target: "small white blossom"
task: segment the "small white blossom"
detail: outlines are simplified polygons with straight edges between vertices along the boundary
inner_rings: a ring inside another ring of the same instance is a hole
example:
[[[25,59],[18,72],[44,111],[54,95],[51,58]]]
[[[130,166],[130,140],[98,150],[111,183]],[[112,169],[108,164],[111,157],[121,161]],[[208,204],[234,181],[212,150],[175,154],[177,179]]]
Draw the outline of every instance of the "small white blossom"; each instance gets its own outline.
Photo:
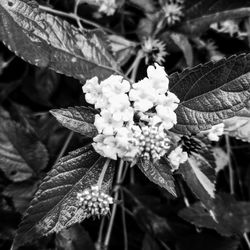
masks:
[[[105,193],[96,185],[95,186],[91,186],[90,188],[84,190],[83,192],[77,193],[77,198],[80,204],[83,206],[84,210],[84,215],[88,218],[92,216],[96,216],[98,217],[107,215],[110,211],[110,210],[109,206],[114,202],[112,197]]]
[[[172,151],[171,152],[168,156],[168,158],[170,162],[172,165],[172,171],[174,171],[178,169],[180,164],[181,164],[187,161],[188,157],[188,156],[187,152],[184,152],[181,146],[179,146]]]
[[[130,122],[128,121],[133,122],[134,110],[131,106],[131,104],[129,100],[128,95],[122,94],[121,95],[117,95],[112,97],[109,99],[110,105],[108,108],[108,109],[112,114],[114,120],[120,122],[118,121]]]
[[[111,76],[100,83],[103,95],[107,98],[118,95],[127,93],[130,89],[130,83],[126,80],[124,80],[122,76],[116,75],[111,75]]]
[[[130,90],[129,95],[130,101],[133,101],[135,110],[138,110],[144,112],[152,108],[157,98],[157,94],[154,88],[153,89],[152,81],[147,78],[144,78],[144,79],[138,82],[133,84],[133,88]]]
[[[212,128],[208,131],[208,135],[207,136],[209,140],[214,141],[219,141],[220,136],[223,135],[224,129],[224,123],[222,123],[212,126]]]
[[[156,108],[156,110],[157,114],[162,121],[164,128],[168,130],[172,128],[177,122],[177,120],[176,113],[170,108],[162,105],[158,105]]]
[[[94,141],[92,144],[96,152],[105,157],[112,158],[110,159],[117,160],[117,155],[116,140],[114,136],[106,136],[102,134],[98,134],[97,136],[93,138],[93,142]]]
[[[117,120],[113,119],[113,115],[109,110],[105,110],[105,109],[101,111],[100,116],[99,114],[95,115],[95,120],[94,124],[97,129],[99,133],[103,133],[105,135],[112,135],[114,134],[116,129],[121,128],[123,125],[123,121],[121,120]]]
[[[85,94],[85,98],[88,103],[95,105],[95,108],[102,108],[106,106],[107,104],[107,100],[104,96],[102,92],[102,89],[98,81],[98,77],[94,77],[86,81],[85,85],[82,88],[82,89]]]

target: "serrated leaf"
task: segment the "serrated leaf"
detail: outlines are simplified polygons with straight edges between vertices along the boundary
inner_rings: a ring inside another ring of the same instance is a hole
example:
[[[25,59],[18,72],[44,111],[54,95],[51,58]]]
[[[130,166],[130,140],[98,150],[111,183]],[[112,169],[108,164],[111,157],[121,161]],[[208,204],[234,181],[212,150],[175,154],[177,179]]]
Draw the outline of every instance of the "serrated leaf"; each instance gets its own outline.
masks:
[[[93,76],[97,76],[102,79],[107,77],[113,73],[118,71],[116,63],[110,54],[106,45],[106,38],[102,31],[97,31],[79,30],[62,19],[41,11],[38,6],[34,1],[22,0],[1,0],[0,5],[0,39],[7,45],[9,49],[22,58],[30,63],[40,67],[48,67],[60,73],[73,77],[82,81]]]
[[[179,171],[182,175],[185,181],[195,195],[202,201],[206,204],[206,202],[215,197],[214,190],[215,192],[215,172],[214,170],[209,163],[203,156],[193,153],[188,159],[188,161],[183,164],[181,164]]]
[[[82,107],[70,107],[67,109],[58,109],[52,110],[50,111],[53,116],[64,126],[70,129],[83,135],[91,138],[95,136],[97,133],[96,127],[93,125],[95,118],[96,111],[90,108],[85,107],[81,106]]]
[[[15,182],[23,181],[28,179],[32,176],[37,174],[40,170],[44,169],[47,165],[48,161],[48,155],[47,151],[45,147],[31,130],[12,120],[7,112],[0,107],[0,167],[1,169],[9,179]]]
[[[96,185],[106,159],[101,157],[95,151],[89,144],[88,146],[75,150],[64,157],[55,165],[42,182],[30,205],[18,230],[13,245],[15,250],[19,246],[24,244],[39,236],[61,231],[61,230],[85,219],[83,208],[77,198],[77,193],[81,192],[92,185]],[[103,192],[109,192],[112,183],[113,173],[114,171],[113,164],[110,164],[106,172],[102,186]]]
[[[204,32],[208,29],[210,24],[230,19],[240,18],[249,16],[250,10],[250,5],[249,1],[245,0],[233,1],[235,0],[192,0],[185,2],[185,18],[183,22],[176,28],[181,32],[191,35],[196,36]]]
[[[177,124],[172,130],[175,132],[182,134],[188,134],[197,133],[200,131],[210,129],[212,125],[218,124],[224,120],[233,116],[240,110],[245,107],[247,102],[250,98],[250,54],[243,55],[233,56],[227,59],[224,59],[216,63],[211,62],[188,69],[184,70],[181,74],[175,73],[170,76],[170,90],[176,94],[180,100],[180,104],[176,110],[177,120]]]
[[[235,200],[232,196],[226,194],[222,194],[224,195],[217,196],[215,200],[210,203],[209,209],[206,209],[200,202],[193,204],[190,208],[186,208],[180,211],[179,215],[184,219],[199,227],[203,227],[213,229],[222,235],[227,236],[237,235],[241,235],[246,232],[250,231],[250,202],[240,202]]]
[[[152,163],[151,161],[145,160],[140,160],[140,163],[139,161],[138,166],[143,173],[145,174],[148,179],[163,188],[164,188],[170,193],[174,196],[176,196],[175,186],[174,183],[174,179],[169,167],[159,162]]]

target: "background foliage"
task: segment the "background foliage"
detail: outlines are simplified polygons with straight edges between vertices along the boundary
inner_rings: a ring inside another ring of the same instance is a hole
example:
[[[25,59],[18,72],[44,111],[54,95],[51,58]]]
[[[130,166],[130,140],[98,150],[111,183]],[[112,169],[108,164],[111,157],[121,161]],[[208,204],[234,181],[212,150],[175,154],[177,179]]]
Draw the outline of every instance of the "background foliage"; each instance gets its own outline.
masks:
[[[0,7],[0,119],[0,248],[7,249],[11,248],[15,236],[15,247],[22,249],[99,249],[101,220],[86,219],[80,224],[73,224],[82,220],[79,206],[75,202],[76,192],[93,184],[105,161],[87,145],[96,134],[96,130],[92,123],[96,111],[87,107],[80,87],[87,78],[97,75],[102,79],[114,73],[132,71],[132,78],[139,80],[145,76],[147,64],[140,53],[143,39],[155,30],[162,10],[161,1],[145,0],[116,1],[118,8],[113,16],[100,15],[95,7],[83,1],[74,15],[75,1],[71,0],[31,1],[3,0]],[[164,165],[156,165],[143,161],[125,175],[118,203],[118,211],[113,228],[109,249],[140,249],[145,250],[172,249],[183,250],[208,249],[225,250],[250,249],[250,244],[247,234],[250,230],[250,169],[249,162],[250,142],[249,109],[248,105],[250,76],[249,72],[250,28],[250,2],[245,0],[230,1],[218,0],[186,0],[180,22],[171,27],[164,25],[154,36],[164,42],[167,53],[163,64],[170,76],[170,90],[180,98],[181,102],[177,110],[178,122],[172,131],[189,136],[225,120],[227,134],[218,143],[210,145],[202,138],[194,138],[202,148],[192,155],[187,163],[181,166],[174,179],[170,170]],[[233,34],[214,30],[210,24],[228,19],[236,21],[238,29]],[[112,163],[105,176],[103,186],[104,190],[111,190],[115,167]],[[78,31],[79,22],[86,30]],[[38,232],[49,237],[36,237]],[[148,55],[149,64],[153,61],[152,55]],[[24,215],[24,220],[17,231],[18,225]],[[58,11],[51,14],[46,8]],[[104,218],[106,232],[108,218]],[[20,247],[24,242],[29,242],[28,246]],[[43,6],[43,11],[38,10],[39,5]],[[39,185],[39,191],[33,199]],[[229,57],[219,61],[224,56]]]

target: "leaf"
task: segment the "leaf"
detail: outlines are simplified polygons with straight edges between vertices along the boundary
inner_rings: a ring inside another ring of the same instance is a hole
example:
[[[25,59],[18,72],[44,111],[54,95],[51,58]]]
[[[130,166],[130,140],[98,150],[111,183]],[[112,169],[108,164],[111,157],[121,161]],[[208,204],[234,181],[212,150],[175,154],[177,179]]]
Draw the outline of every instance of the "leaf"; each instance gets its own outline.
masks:
[[[180,239],[177,243],[178,247],[175,247],[179,250],[230,250],[238,250],[240,242],[238,238],[230,238],[222,237],[219,235],[208,232],[203,231],[198,233],[197,234],[197,231],[192,234],[185,234],[185,236]],[[205,242],[206,244],[203,243]]]
[[[102,79],[107,77],[115,72],[118,72],[117,65],[113,58],[108,51],[106,38],[103,32],[98,30],[93,31],[83,30],[81,31],[64,20],[47,13],[42,12],[34,1],[25,0],[1,0],[0,5],[0,38],[6,46],[16,54],[30,63],[40,67],[48,67],[58,72],[75,78],[81,81],[96,76]]]
[[[37,189],[38,185],[38,183],[36,182],[25,182],[21,183],[15,183],[11,184],[4,190],[3,194],[8,197],[11,197],[15,208],[19,213],[23,214],[26,209],[27,209],[29,204],[33,197]]]
[[[237,56],[233,56],[215,63],[211,62],[188,69],[179,74],[175,73],[170,76],[170,91],[176,94],[180,100],[180,104],[176,110],[177,119],[177,123],[172,130],[177,133],[186,134],[198,133],[200,131],[210,129],[212,125],[220,123],[224,120],[233,116],[247,105],[246,103],[250,98],[250,54],[242,54]]]
[[[23,181],[28,179],[32,176],[38,174],[40,170],[44,169],[47,165],[48,161],[48,155],[47,151],[45,147],[31,130],[12,120],[7,112],[0,107],[0,168],[5,174],[9,179],[15,182]]]
[[[209,163],[203,156],[193,153],[188,159],[188,161],[183,164],[180,165],[180,167],[179,171],[183,177],[185,181],[192,191],[200,200],[206,204],[207,202],[208,201],[215,197],[214,190],[215,192],[215,172],[214,170]]]
[[[221,194],[223,195],[217,196],[215,200],[210,203],[209,211],[199,202],[195,203],[191,207],[183,209],[179,212],[179,216],[195,225],[199,227],[203,227],[213,229],[222,235],[227,236],[237,235],[241,235],[246,232],[250,232],[250,202],[239,202],[234,199],[234,197],[227,194]],[[211,212],[208,212],[212,211],[213,216],[211,216]]]
[[[76,150],[64,157],[55,165],[42,182],[36,194],[24,216],[24,218],[17,232],[12,249],[17,249],[17,247],[25,244],[33,239],[42,235],[47,235],[54,232],[58,232],[68,227],[85,219],[83,213],[83,209],[77,198],[77,193],[81,192],[87,188],[96,184],[105,162],[105,158],[100,157],[90,145]],[[110,164],[105,176],[102,187],[104,192],[108,192],[112,184],[113,172],[113,164]]]
[[[95,250],[95,246],[90,237],[88,233],[81,225],[77,224],[76,224],[67,229],[62,230],[61,232],[56,235],[56,241],[55,239],[56,245],[56,249],[59,250],[66,250],[64,249],[71,250],[81,250],[85,249],[90,250]]]
[[[146,0],[142,1],[138,0],[129,0],[130,2],[144,11],[144,12],[149,13],[154,12],[155,10],[154,1],[152,0]]]
[[[140,163],[139,161],[138,166],[140,169],[146,176],[149,180],[163,188],[164,188],[170,193],[174,196],[176,196],[175,186],[174,183],[174,179],[170,170],[167,166],[159,162],[153,163],[151,161],[145,160],[140,160]]]
[[[96,111],[93,109],[81,106],[82,107],[70,107],[67,109],[55,109],[49,112],[61,123],[61,124],[69,129],[70,129],[83,135],[91,138],[95,136],[97,132],[96,128],[93,123],[94,123]]]
[[[193,0],[185,2],[185,20],[177,28],[177,30],[184,33],[189,35],[196,36],[206,31],[212,23],[223,21],[228,19],[232,19],[245,17],[249,16],[250,10],[250,5],[249,1],[245,0],[233,1],[235,0]]]

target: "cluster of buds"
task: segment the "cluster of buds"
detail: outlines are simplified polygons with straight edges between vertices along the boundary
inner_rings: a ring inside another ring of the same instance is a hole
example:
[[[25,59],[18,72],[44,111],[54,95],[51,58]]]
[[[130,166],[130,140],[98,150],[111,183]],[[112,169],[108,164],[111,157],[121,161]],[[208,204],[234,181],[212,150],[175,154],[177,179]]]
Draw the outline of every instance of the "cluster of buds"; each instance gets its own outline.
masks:
[[[97,185],[93,186],[89,187],[91,188],[86,189],[81,193],[77,193],[77,198],[84,209],[84,214],[87,218],[91,216],[98,217],[107,215],[110,211],[109,205],[114,203],[113,202],[113,198],[107,194],[106,194],[102,191],[100,189]]]
[[[144,126],[141,128],[142,132],[136,139],[139,141],[139,155],[143,158],[147,160],[152,160],[153,162],[159,160],[162,156],[166,154],[166,153],[169,148],[169,144],[170,140],[166,137],[166,135],[162,126],[158,126],[152,125],[154,126]]]
[[[182,0],[171,0],[163,1],[165,0],[161,1],[165,3],[162,4],[162,8],[164,13],[165,19],[168,25],[170,26],[175,24],[175,23],[180,21],[183,15],[183,5],[184,1]]]

